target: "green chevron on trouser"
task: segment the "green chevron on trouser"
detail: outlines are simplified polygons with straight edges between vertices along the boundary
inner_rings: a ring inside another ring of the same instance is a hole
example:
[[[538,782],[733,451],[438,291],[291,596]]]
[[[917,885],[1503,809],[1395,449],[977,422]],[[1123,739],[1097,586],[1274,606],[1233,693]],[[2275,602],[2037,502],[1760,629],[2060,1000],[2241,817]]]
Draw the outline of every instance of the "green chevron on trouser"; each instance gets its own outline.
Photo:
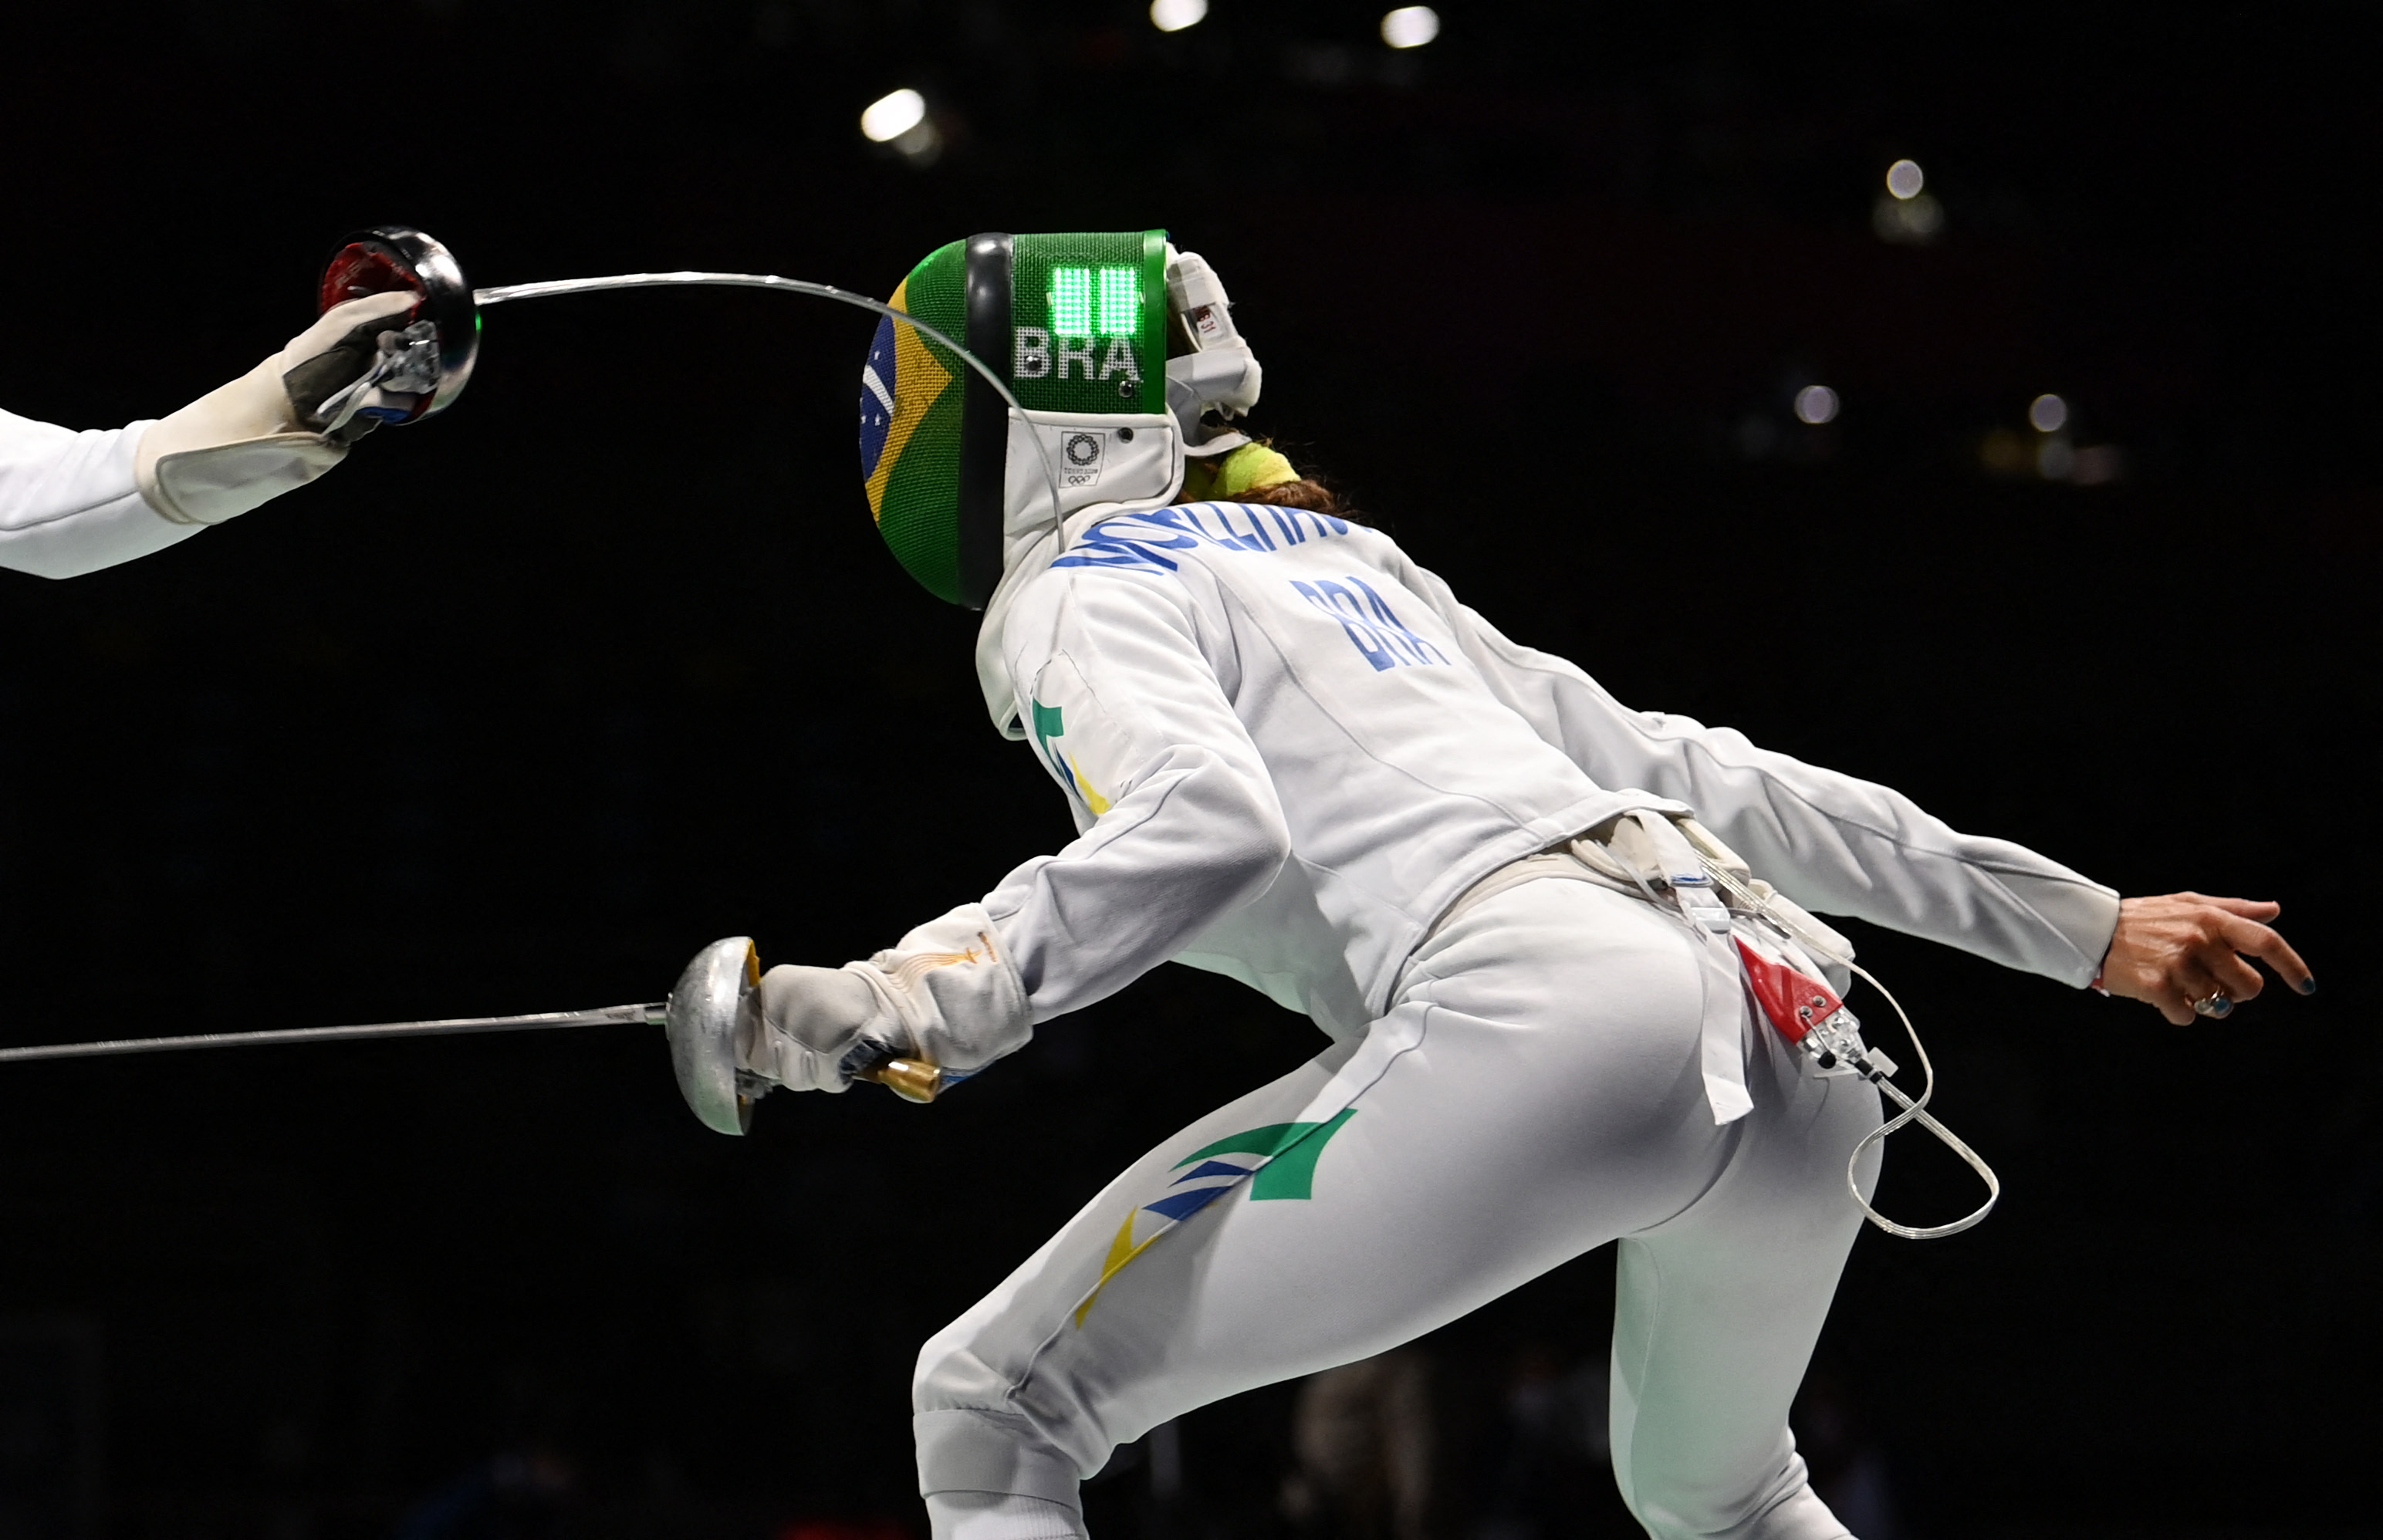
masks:
[[[1175,1164],[1178,1168],[1215,1155],[1242,1153],[1273,1157],[1257,1171],[1251,1190],[1252,1201],[1311,1198],[1315,1167],[1327,1143],[1357,1111],[1350,1107],[1325,1122],[1298,1122],[1271,1125],[1231,1136],[1203,1148]]]

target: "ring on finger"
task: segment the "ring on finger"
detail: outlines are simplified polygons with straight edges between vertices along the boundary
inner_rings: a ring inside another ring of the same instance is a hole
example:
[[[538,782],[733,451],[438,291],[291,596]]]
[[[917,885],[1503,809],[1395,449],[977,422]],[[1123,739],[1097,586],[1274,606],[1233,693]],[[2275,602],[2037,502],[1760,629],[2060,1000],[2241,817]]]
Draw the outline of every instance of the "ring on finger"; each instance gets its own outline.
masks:
[[[2199,1016],[2211,1018],[2223,1018],[2234,1008],[2234,1004],[2221,989],[2192,1003],[2192,1009]]]

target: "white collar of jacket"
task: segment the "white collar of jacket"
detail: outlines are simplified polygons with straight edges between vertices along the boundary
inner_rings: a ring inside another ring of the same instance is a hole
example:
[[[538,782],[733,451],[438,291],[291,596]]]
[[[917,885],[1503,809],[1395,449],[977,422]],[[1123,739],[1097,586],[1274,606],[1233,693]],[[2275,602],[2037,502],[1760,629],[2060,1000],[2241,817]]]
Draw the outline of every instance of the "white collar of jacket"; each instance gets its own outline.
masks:
[[[975,650],[976,667],[985,703],[994,726],[1011,740],[1027,736],[1004,656],[1003,631],[1008,610],[1025,582],[1043,572],[1093,524],[1119,512],[1168,506],[1180,488],[1184,474],[1184,446],[1170,414],[1089,414],[1012,411],[1009,419],[1002,576],[985,608]],[[1056,518],[1051,502],[1055,478],[1060,500]]]

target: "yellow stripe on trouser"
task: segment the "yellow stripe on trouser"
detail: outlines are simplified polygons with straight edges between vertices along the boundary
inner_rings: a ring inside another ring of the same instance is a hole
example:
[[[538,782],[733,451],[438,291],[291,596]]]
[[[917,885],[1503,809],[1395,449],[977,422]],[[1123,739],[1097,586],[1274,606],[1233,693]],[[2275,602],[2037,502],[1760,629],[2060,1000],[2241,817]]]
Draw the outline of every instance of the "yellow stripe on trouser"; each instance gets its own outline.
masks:
[[[1073,1322],[1080,1329],[1101,1291],[1115,1275],[1173,1226],[1170,1223],[1136,1245],[1131,1238],[1135,1219],[1141,1210],[1130,1213],[1112,1243],[1102,1272],[1093,1288],[1074,1312]]]

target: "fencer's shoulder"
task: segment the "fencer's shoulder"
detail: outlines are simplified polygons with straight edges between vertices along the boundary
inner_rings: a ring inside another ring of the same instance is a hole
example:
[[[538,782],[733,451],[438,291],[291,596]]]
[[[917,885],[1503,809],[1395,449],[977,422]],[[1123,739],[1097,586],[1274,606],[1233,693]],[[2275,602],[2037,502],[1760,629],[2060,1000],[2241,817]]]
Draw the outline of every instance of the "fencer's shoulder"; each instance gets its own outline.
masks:
[[[1152,622],[1180,630],[1203,601],[1195,596],[1204,585],[1185,586],[1179,569],[1126,562],[1070,562],[1064,557],[1021,583],[1004,607],[1003,630],[1012,644],[1040,636],[1043,646],[1064,646],[1066,635],[1083,627],[1136,629]]]
[[[1387,538],[1352,521],[1304,510],[1236,502],[1200,502],[1117,514],[1089,526],[1053,565],[1055,571],[1179,574],[1188,567],[1218,565],[1320,541],[1349,541],[1362,545]]]
[[[1010,680],[1022,700],[1049,659],[1065,654],[1083,659],[1122,649],[1146,663],[1154,656],[1196,651],[1209,601],[1172,574],[1076,567],[1043,570],[1020,585],[1003,610],[997,647]]]

